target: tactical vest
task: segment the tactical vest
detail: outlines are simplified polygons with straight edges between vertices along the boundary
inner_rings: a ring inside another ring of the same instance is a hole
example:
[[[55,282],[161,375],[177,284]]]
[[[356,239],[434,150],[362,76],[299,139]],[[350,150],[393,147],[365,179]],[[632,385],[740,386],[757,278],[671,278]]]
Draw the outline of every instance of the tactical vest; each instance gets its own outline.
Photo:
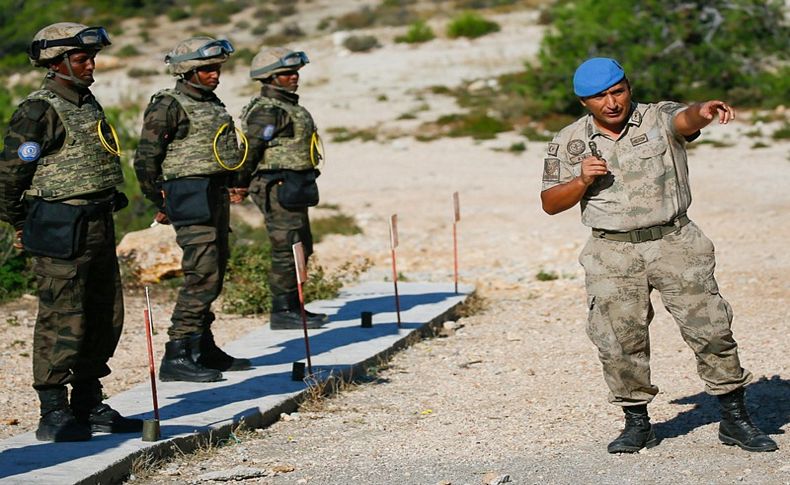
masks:
[[[217,153],[224,164],[232,167],[238,165],[240,152],[238,146],[233,121],[221,103],[198,101],[174,89],[164,89],[153,97],[168,95],[175,99],[185,112],[189,121],[189,131],[184,139],[173,140],[168,146],[166,157],[162,164],[163,179],[168,180],[190,176],[211,175],[228,171],[218,163],[214,149],[214,139],[221,127],[226,124],[216,143]]]
[[[104,149],[98,134],[98,122],[105,120],[104,114],[95,100],[79,107],[65,100],[48,90],[38,90],[28,95],[27,100],[43,100],[50,104],[56,112],[65,130],[64,144],[58,152],[45,156],[38,160],[36,170],[29,190],[25,193],[51,201],[62,200],[106,190],[122,183],[123,177],[120,158]]]
[[[267,108],[276,107],[285,111],[292,120],[294,132],[294,138],[278,137],[270,141],[264,153],[264,158],[259,165],[259,170],[276,170],[280,169],[303,170],[314,168],[310,152],[312,136],[317,131],[311,115],[306,109],[299,105],[283,102],[273,98],[262,96],[257,96],[243,109],[241,117],[243,130],[248,133],[247,119],[250,113],[257,108]]]

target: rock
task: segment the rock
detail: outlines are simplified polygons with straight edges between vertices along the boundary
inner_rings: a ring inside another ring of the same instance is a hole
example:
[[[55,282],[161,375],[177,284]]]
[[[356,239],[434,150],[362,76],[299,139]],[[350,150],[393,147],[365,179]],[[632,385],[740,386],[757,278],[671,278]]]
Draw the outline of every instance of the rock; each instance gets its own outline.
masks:
[[[267,476],[269,474],[267,471],[248,467],[235,467],[230,469],[217,471],[201,474],[197,478],[202,481],[238,481]]]
[[[500,475],[495,472],[487,472],[483,477],[482,485],[500,485],[508,483],[512,483],[509,474],[504,474]]]
[[[278,473],[289,473],[294,471],[295,467],[291,465],[276,465],[271,468],[272,471]]]
[[[180,274],[181,268],[182,249],[176,244],[174,229],[169,225],[158,225],[148,229],[127,233],[121,241],[117,248],[118,258],[133,272],[136,279],[141,283],[156,283],[163,279]]]

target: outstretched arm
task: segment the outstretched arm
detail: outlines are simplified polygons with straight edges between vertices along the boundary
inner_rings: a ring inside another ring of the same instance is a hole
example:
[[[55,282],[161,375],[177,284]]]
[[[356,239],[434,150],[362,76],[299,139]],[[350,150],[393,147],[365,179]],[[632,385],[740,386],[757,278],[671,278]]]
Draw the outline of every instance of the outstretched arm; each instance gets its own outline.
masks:
[[[542,207],[545,212],[552,215],[562,212],[576,205],[582,198],[590,185],[594,182],[597,177],[607,173],[606,161],[596,157],[588,157],[581,162],[581,175],[580,175],[565,183],[557,185],[541,192],[541,197]]]
[[[679,113],[674,119],[675,130],[681,135],[685,136],[689,136],[693,135],[713,121],[717,116],[720,124],[726,124],[731,120],[735,118],[735,113],[733,108],[724,102],[717,100],[712,100],[702,103],[695,103]]]

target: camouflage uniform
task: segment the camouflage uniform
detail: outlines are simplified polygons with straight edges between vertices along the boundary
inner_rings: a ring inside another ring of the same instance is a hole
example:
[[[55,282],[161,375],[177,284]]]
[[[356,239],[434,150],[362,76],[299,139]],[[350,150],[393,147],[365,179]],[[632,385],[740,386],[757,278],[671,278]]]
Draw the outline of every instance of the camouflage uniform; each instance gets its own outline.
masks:
[[[190,178],[203,178],[209,180],[208,203],[211,210],[210,220],[201,224],[175,225],[178,245],[183,249],[182,267],[184,274],[184,284],[179,293],[171,319],[172,324],[168,331],[171,341],[202,333],[209,328],[215,316],[209,309],[220,293],[229,256],[228,238],[229,228],[229,203],[226,171],[213,162],[218,170],[203,167],[202,173],[189,173]],[[169,178],[167,172],[167,158],[177,143],[187,138],[190,131],[190,118],[175,97],[161,92],[154,96],[145,112],[141,137],[135,157],[134,166],[143,193],[161,212],[165,212],[166,202],[161,193],[163,180]],[[224,106],[214,93],[193,88],[180,79],[176,85],[175,92],[202,103],[210,103],[224,112]],[[214,131],[199,143],[205,144],[194,151],[211,150]],[[234,128],[230,119],[230,125],[223,131],[235,143]],[[184,175],[176,169],[173,174]],[[235,155],[229,162],[235,163]]]
[[[663,102],[655,104],[632,104],[630,117],[620,137],[615,141],[598,131],[591,114],[583,117],[562,130],[548,146],[543,175],[543,191],[580,175],[581,161],[591,155],[590,142],[595,142],[612,175],[598,177],[581,200],[582,222],[594,230],[578,259],[585,269],[589,312],[587,334],[598,348],[612,403],[627,406],[648,404],[659,390],[650,381],[648,327],[654,315],[649,295],[655,287],[678,325],[684,339],[696,355],[698,372],[710,394],[722,395],[743,387],[753,376],[741,367],[731,329],[732,313],[730,305],[720,295],[714,275],[715,258],[713,244],[685,214],[691,202],[684,137],[675,132],[673,119],[685,106],[677,103]]]
[[[275,159],[271,151],[284,149],[290,152],[280,154],[278,159],[287,158],[289,169],[304,170],[313,169],[307,152],[302,148],[289,149],[284,146],[302,143],[311,133],[298,133],[308,126],[314,128],[312,119],[307,111],[298,105],[299,95],[264,84],[259,97],[253,99],[242,114],[243,127],[249,144],[249,160],[238,186],[248,185],[254,201],[264,215],[266,226],[272,247],[272,264],[269,276],[269,285],[273,300],[297,293],[297,285],[292,248],[293,243],[302,241],[306,259],[313,253],[313,242],[308,215],[308,208],[285,208],[279,203],[276,187],[272,185],[284,167],[270,161]],[[288,111],[292,106],[291,112],[304,119],[296,124]]]
[[[72,382],[89,381],[108,375],[110,371],[107,362],[114,352],[122,331],[124,309],[119,271],[115,251],[115,239],[112,211],[115,195],[114,182],[120,183],[120,162],[115,156],[105,165],[113,175],[107,183],[97,182],[96,187],[111,185],[95,192],[56,197],[59,203],[83,206],[89,211],[82,248],[74,258],[67,259],[39,256],[33,257],[33,270],[36,276],[39,299],[39,308],[34,334],[33,367],[35,388],[41,390]],[[78,169],[70,173],[48,173],[49,181],[40,180],[47,159],[64,154],[64,144],[78,146],[69,152],[78,160],[81,152],[88,153],[92,147],[83,148],[94,143],[101,146],[93,124],[89,130],[74,125],[74,119],[62,119],[46,96],[53,95],[74,106],[76,111],[95,110],[100,116],[103,110],[88,89],[74,89],[47,78],[42,91],[23,101],[13,116],[5,139],[0,171],[0,217],[17,229],[23,229],[27,215],[26,204],[20,199],[32,187],[45,185],[55,179],[61,180],[63,187],[71,184],[63,178],[72,175],[78,178],[89,176]],[[27,162],[20,157],[19,147],[31,141],[40,145],[40,159]],[[113,140],[107,124],[102,124],[105,140]],[[76,138],[85,138],[85,145],[71,143]]]

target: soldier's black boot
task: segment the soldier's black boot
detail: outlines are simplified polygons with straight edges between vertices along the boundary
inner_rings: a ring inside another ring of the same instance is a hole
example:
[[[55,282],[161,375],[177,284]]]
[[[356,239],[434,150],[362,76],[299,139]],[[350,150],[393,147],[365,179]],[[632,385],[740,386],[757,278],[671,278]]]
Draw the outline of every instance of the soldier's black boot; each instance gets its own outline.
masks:
[[[220,380],[222,376],[221,372],[215,369],[210,369],[199,364],[201,339],[200,334],[188,337],[170,341],[166,343],[165,353],[159,371],[160,380],[167,381],[211,382]]]
[[[651,448],[657,445],[658,441],[650,423],[646,405],[640,405],[638,406],[624,406],[623,409],[625,416],[625,426],[621,434],[609,444],[607,449],[609,453],[633,453],[637,452],[643,448]]]
[[[81,423],[89,425],[92,432],[119,433],[142,432],[143,423],[141,419],[126,418],[103,402],[102,387],[98,379],[85,380],[72,383],[71,401],[70,405],[76,419]]]
[[[210,328],[207,328],[201,336],[200,347],[200,356],[198,363],[204,367],[221,371],[234,371],[245,370],[251,368],[251,360],[244,358],[236,358],[229,355],[217,346],[214,340],[213,334]]]
[[[36,433],[36,438],[41,441],[65,442],[90,440],[91,436],[91,430],[89,425],[77,421],[68,405],[68,394],[65,386],[59,386],[53,389],[37,390],[40,401],[41,416]]]
[[[720,405],[721,419],[719,430],[719,440],[726,445],[736,445],[747,451],[758,452],[766,452],[778,450],[776,442],[769,437],[752,423],[747,411],[744,398],[744,389],[740,388],[729,393],[718,396]]]
[[[274,330],[287,329],[303,329],[301,313],[301,306],[299,301],[298,294],[287,294],[272,297],[272,311],[270,317],[270,328]],[[323,323],[327,322],[327,316],[324,314],[319,314],[305,311],[306,321],[308,329],[322,328]]]

